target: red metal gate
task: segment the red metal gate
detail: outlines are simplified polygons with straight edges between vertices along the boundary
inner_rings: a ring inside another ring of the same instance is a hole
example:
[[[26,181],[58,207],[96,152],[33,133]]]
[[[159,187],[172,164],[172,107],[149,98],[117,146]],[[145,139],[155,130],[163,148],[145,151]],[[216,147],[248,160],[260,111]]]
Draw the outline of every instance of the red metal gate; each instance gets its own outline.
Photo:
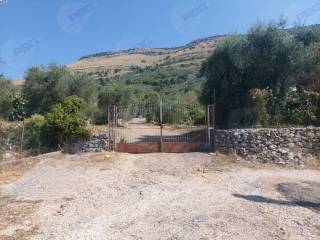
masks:
[[[166,102],[160,100],[159,102],[133,104],[129,106],[112,106],[108,108],[108,126],[110,138],[114,143],[111,150],[130,153],[146,153],[163,152],[172,153],[213,151],[214,108],[214,104],[204,107],[198,104],[186,104],[178,102],[174,103]]]

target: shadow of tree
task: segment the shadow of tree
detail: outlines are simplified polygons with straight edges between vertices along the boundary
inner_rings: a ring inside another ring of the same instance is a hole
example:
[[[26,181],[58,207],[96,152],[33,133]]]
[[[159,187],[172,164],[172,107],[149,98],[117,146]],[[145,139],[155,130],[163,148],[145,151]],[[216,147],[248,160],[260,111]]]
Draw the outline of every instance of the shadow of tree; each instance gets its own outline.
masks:
[[[311,209],[316,211],[320,211],[320,183],[316,182],[301,182],[299,183],[282,183],[277,185],[277,191],[284,195],[288,200],[279,200],[265,197],[256,195],[246,195],[234,193],[233,196],[237,198],[246,199],[244,200],[260,203],[274,204],[279,205],[294,206],[298,206]]]
[[[206,142],[207,137],[206,133],[207,135],[206,129],[198,129],[196,130],[192,130],[188,131],[190,132],[173,135],[167,135],[165,133],[162,139],[163,142]],[[161,136],[160,138],[160,133],[159,131],[159,135],[145,135],[138,138],[138,142],[140,143],[149,142],[160,142]]]
[[[313,208],[316,210],[320,211],[320,203],[317,203],[305,201],[290,201],[278,200],[264,197],[255,195],[247,195],[237,194],[233,194],[234,197],[241,198],[250,201],[261,203],[275,204],[280,205],[295,206],[299,206],[309,208]]]

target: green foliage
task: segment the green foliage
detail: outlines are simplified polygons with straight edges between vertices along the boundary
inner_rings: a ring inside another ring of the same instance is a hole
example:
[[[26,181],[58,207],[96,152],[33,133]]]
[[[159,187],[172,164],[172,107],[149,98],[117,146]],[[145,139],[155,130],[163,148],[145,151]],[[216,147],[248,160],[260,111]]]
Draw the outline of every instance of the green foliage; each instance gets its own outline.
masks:
[[[22,91],[25,97],[29,101],[27,106],[29,114],[40,113],[44,113],[49,111],[53,105],[63,100],[66,95],[66,90],[64,86],[61,86],[63,81],[67,79],[64,77],[68,74],[67,70],[63,67],[55,66],[50,66],[47,70],[43,68],[35,67],[29,69],[25,78],[25,83],[23,87]]]
[[[5,140],[3,134],[4,136],[3,123],[3,122],[1,118],[0,119],[0,161],[2,160],[3,156],[4,148]]]
[[[17,150],[20,144],[22,129],[22,123],[20,122],[6,122],[2,120],[0,120],[0,126],[1,124],[0,131],[0,147],[2,150],[2,151],[6,149],[6,147],[10,146],[10,149],[13,150]]]
[[[310,92],[305,91],[301,92],[294,91],[290,91],[287,96],[286,101],[286,122],[289,124],[302,125],[311,125],[320,126],[320,93]]]
[[[46,151],[48,147],[48,145],[47,147],[48,142],[45,137],[50,137],[46,135],[46,122],[45,118],[41,115],[35,115],[26,121],[25,127],[26,131],[25,140],[25,146],[26,148],[31,150],[33,154],[39,154]]]
[[[286,95],[281,101],[273,96],[272,90],[268,89],[250,89],[249,100],[251,112],[251,125],[263,127],[276,126],[289,125],[306,126],[311,125],[316,126],[320,126],[320,93],[305,91],[298,91],[295,89],[290,89]]]
[[[66,97],[74,95],[84,99],[89,107],[96,102],[98,86],[97,82],[85,74],[75,73],[69,72],[65,67],[53,65],[46,69],[44,68],[34,67],[28,70],[28,72],[25,78],[26,80],[22,90],[23,94],[27,101],[27,108],[29,114],[41,113],[42,114],[51,110],[54,105],[63,101]]]
[[[101,89],[98,96],[98,107],[97,111],[95,111],[93,115],[93,119],[96,124],[105,124],[107,121],[108,117],[107,115],[108,111],[108,107],[111,107],[115,105],[118,106],[126,106],[134,103],[136,99],[135,96],[134,91],[132,88],[128,87],[123,84],[119,83],[111,83],[101,88]]]
[[[164,101],[163,105],[162,118],[162,122],[165,124],[189,125],[201,125],[205,124],[205,110],[202,105],[198,103],[194,104],[172,103]],[[153,104],[154,108],[145,108],[147,113],[147,122],[160,122],[160,106],[157,104]]]
[[[13,121],[23,121],[26,117],[25,109],[26,101],[21,94],[17,94],[13,97],[12,104],[12,111],[10,114],[10,119]]]
[[[248,118],[250,121],[247,125],[259,127],[279,126],[283,123],[284,107],[283,102],[281,102],[273,95],[273,91],[268,88],[266,89],[250,89],[248,99],[248,103],[249,109],[248,107],[247,111],[249,115]]]
[[[267,25],[259,24],[252,27],[246,36],[234,36],[230,37],[217,47],[211,57],[204,63],[200,72],[207,79],[201,97],[202,103],[207,104],[215,102],[216,106],[216,122],[219,127],[240,127],[256,125],[264,126],[281,124],[284,118],[283,102],[290,88],[295,86],[304,80],[319,67],[319,51],[315,51],[317,46],[315,41],[318,41],[318,33],[314,35],[303,33],[291,34],[283,30],[283,25],[279,25],[271,23]]]
[[[201,104],[197,103],[198,104],[191,105],[188,110],[188,116],[189,114],[188,121],[189,123],[193,125],[200,125],[205,123],[205,110],[203,106]]]
[[[320,41],[320,32],[318,29],[312,28],[308,28],[300,26],[295,29],[294,30],[294,34],[295,40],[302,43],[306,46],[310,46],[312,44]]]
[[[133,89],[122,84],[114,83],[111,84],[106,86],[107,87],[102,88],[99,94],[98,99],[98,106],[102,109],[107,109],[108,106],[112,106],[115,105],[122,106],[130,104],[128,103],[133,103],[134,99],[134,93]]]
[[[56,144],[62,146],[69,140],[74,136],[85,137],[89,136],[90,133],[86,127],[86,123],[83,112],[85,107],[85,103],[84,100],[75,96],[70,96],[65,99],[62,103],[57,104],[53,107],[52,111],[45,115],[45,119],[47,122],[48,131]]]
[[[268,111],[268,105],[270,104],[270,100],[273,96],[272,95],[272,91],[268,89],[251,89],[249,92],[249,103],[253,110],[253,118],[254,120],[253,125],[258,125],[263,127],[267,127],[269,125],[270,121],[270,117]]]
[[[15,90],[10,80],[5,79],[2,74],[1,76],[0,74],[0,117],[4,118],[8,118],[12,110],[12,99],[14,95]]]

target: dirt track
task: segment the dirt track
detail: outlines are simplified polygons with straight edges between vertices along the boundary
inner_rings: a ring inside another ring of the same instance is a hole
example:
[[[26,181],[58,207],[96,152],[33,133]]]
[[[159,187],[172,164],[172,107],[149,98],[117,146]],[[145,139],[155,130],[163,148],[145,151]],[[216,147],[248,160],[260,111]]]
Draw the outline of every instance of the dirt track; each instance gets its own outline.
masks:
[[[315,170],[278,169],[273,167],[263,168],[250,168],[245,164],[235,164],[225,157],[197,153],[187,154],[159,154],[137,155],[101,153],[78,156],[65,156],[61,154],[53,154],[42,159],[33,167],[0,188],[0,221],[0,240],[33,239],[37,240],[52,239],[84,240],[93,239],[236,239],[320,239],[320,172]]]

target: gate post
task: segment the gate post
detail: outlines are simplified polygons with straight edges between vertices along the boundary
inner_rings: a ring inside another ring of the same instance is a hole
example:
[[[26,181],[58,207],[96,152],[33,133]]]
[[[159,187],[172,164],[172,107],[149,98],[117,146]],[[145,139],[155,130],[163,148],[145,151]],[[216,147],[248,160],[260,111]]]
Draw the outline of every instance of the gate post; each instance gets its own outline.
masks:
[[[108,126],[108,147],[109,149],[107,150],[111,151],[112,149],[111,143],[112,144],[111,140],[112,142],[111,137],[111,114],[110,107],[108,104],[107,109],[107,118],[108,124],[107,122]]]
[[[210,152],[211,139],[210,124],[210,105],[207,105],[207,152]]]
[[[163,114],[162,110],[163,111],[162,107],[163,107],[162,99],[160,99],[160,107],[159,105],[160,109],[160,152],[163,152]]]
[[[207,151],[210,152],[213,150],[214,150],[214,134],[212,137],[211,133],[212,129],[214,132],[215,126],[215,105],[208,105],[207,108]]]

